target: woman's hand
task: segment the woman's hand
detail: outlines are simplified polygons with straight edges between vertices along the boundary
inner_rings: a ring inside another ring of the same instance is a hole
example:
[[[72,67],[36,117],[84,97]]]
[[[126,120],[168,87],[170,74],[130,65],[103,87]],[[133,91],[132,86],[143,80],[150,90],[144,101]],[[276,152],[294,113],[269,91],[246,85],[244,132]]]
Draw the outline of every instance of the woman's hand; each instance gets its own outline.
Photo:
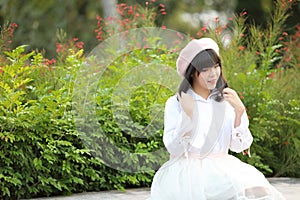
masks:
[[[223,91],[223,95],[225,100],[229,102],[233,107],[235,109],[235,113],[239,116],[240,116],[244,113],[245,107],[238,95],[233,89],[229,88],[225,88]]]
[[[192,118],[194,106],[194,102],[193,98],[189,95],[183,92],[181,92],[181,95],[177,94],[177,95],[179,102],[180,103],[182,108],[187,115],[191,118]]]

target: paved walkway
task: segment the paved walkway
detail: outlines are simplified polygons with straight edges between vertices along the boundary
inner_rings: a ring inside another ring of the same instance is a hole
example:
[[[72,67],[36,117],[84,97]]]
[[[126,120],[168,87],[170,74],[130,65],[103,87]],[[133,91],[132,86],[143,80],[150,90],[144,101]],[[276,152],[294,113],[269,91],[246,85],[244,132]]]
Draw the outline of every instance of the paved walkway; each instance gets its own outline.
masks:
[[[150,192],[149,188],[140,188],[136,189],[129,189],[125,191],[127,192],[113,191],[92,192],[70,195],[72,196],[60,197],[37,198],[31,200],[144,200],[148,198],[150,194]],[[292,178],[270,178],[269,180],[271,184],[275,187],[281,192],[283,193],[287,200],[300,200],[300,179]]]

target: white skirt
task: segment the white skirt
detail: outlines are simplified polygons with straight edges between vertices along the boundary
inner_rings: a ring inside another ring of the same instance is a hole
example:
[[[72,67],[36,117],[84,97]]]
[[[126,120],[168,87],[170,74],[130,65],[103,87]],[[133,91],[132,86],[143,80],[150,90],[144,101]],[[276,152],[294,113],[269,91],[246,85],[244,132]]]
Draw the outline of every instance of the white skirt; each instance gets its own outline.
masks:
[[[151,200],[251,200],[280,200],[285,199],[268,181],[261,172],[260,172],[254,167],[241,161],[236,157],[229,155],[224,155],[216,157],[208,157],[204,159],[180,157],[171,159],[162,166],[157,172],[154,177],[151,188]]]

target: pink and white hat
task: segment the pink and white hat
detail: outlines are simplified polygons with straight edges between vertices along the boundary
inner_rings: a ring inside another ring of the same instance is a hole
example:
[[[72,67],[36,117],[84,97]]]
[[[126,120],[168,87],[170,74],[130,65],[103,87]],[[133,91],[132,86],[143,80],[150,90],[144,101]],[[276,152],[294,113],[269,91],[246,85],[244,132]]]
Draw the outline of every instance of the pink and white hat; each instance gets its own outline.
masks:
[[[189,65],[195,56],[200,52],[207,49],[211,49],[214,50],[219,56],[219,48],[216,42],[210,38],[203,38],[199,39],[194,39],[187,44],[181,51],[178,58],[176,63],[177,69],[178,74],[184,77],[186,71]]]

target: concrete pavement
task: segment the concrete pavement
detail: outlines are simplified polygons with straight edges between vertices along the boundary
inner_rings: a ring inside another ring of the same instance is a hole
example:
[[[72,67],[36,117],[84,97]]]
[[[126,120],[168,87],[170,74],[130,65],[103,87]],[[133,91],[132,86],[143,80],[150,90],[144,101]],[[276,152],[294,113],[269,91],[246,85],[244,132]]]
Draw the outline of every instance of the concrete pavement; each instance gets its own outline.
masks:
[[[124,192],[112,190],[114,191],[91,192],[76,194],[70,196],[60,197],[37,198],[31,200],[144,200],[148,198],[150,194],[150,189],[148,188],[138,188],[136,189],[128,189]],[[281,192],[283,193],[287,200],[300,200],[300,177],[299,179],[295,178],[269,178],[270,183]]]

